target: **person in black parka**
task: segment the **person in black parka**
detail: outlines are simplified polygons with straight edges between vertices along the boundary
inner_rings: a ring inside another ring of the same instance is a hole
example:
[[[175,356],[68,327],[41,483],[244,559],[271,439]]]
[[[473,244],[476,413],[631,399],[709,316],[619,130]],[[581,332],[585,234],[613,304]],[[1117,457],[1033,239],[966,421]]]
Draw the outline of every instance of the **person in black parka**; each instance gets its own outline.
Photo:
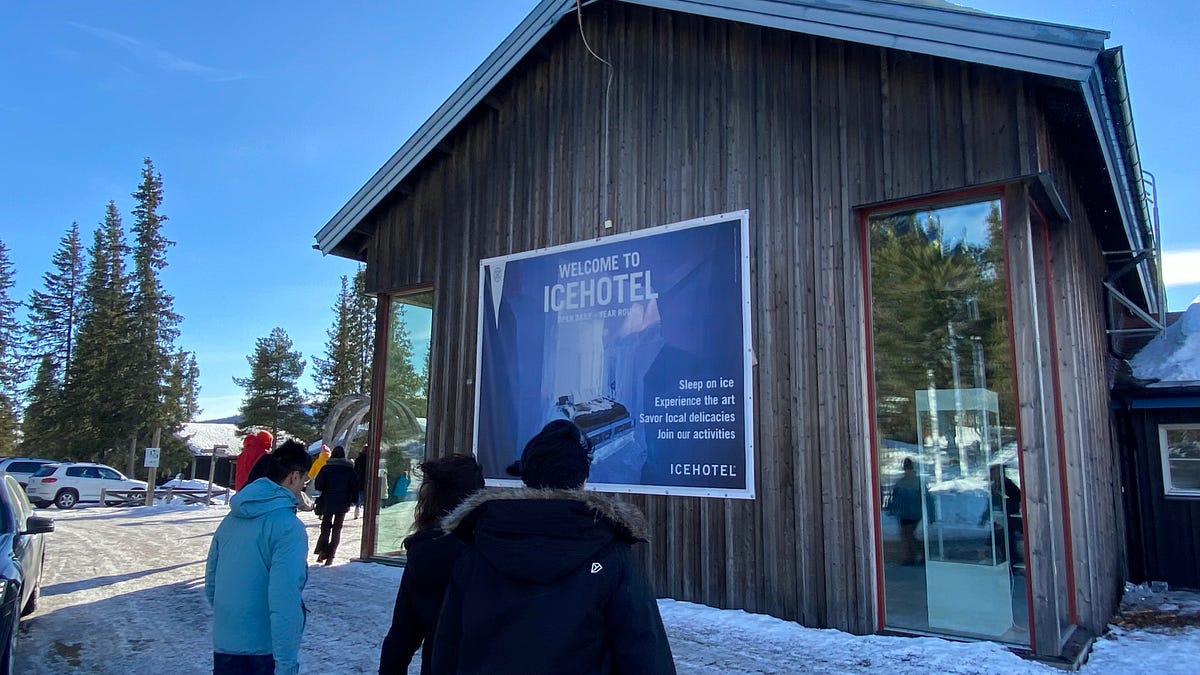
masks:
[[[645,519],[633,505],[580,489],[590,473],[591,446],[573,423],[556,419],[526,444],[521,459],[507,471],[522,478],[527,489],[486,489],[475,494],[443,520],[442,526],[469,544],[456,565],[447,588],[433,648],[433,673],[675,673],[671,652],[655,599],[634,564],[630,546],[646,539]]]
[[[330,457],[315,478],[315,487],[320,493],[317,499],[316,508],[322,519],[320,534],[314,552],[318,557],[316,562],[331,566],[340,541],[340,537],[345,515],[358,498],[358,482],[352,463],[345,458],[345,452],[343,446],[337,446],[332,451]]]
[[[403,541],[407,559],[395,603],[391,627],[382,644],[379,675],[402,675],[408,672],[408,667],[417,648],[424,641],[420,671],[426,675],[432,672],[432,645],[445,590],[455,563],[467,546],[462,540],[443,531],[439,521],[472,494],[483,487],[484,481],[481,467],[471,455],[454,454],[419,464],[422,480],[414,513],[414,533]]]

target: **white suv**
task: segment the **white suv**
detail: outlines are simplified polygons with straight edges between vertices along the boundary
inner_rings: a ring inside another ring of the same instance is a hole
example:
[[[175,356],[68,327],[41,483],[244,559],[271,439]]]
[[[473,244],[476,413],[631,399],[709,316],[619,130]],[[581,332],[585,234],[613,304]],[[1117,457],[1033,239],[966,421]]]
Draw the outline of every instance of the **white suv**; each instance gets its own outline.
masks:
[[[62,509],[69,509],[79,502],[100,502],[101,490],[146,490],[147,482],[129,479],[113,468],[105,465],[92,463],[57,463],[43,466],[29,478],[26,490],[31,502],[40,508],[46,508],[53,504]]]
[[[0,475],[7,474],[11,475],[17,479],[22,489],[26,486],[29,476],[36,472],[42,466],[47,464],[56,463],[58,460],[21,457],[0,458]]]

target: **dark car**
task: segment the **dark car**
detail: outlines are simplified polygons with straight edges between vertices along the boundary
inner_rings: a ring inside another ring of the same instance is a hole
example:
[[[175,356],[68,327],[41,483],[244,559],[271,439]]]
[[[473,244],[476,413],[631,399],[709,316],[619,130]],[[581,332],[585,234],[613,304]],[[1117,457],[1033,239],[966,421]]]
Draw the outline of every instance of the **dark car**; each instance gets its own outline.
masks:
[[[37,609],[44,558],[43,534],[54,531],[54,524],[51,518],[34,515],[34,510],[16,479],[8,475],[0,477],[0,644],[2,648],[0,655],[0,673],[12,673],[20,619]]]

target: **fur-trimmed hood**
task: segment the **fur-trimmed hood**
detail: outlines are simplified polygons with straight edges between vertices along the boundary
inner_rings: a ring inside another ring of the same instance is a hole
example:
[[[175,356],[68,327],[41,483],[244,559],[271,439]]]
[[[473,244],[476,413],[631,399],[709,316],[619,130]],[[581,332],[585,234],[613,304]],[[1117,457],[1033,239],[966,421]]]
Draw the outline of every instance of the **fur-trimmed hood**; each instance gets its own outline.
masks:
[[[644,542],[648,541],[646,518],[636,506],[599,493],[580,490],[524,488],[484,488],[473,494],[441,520],[441,529],[446,532],[453,532],[461,526],[473,510],[487,502],[525,500],[570,500],[584,503],[593,511],[598,519],[603,518],[624,531],[631,541]]]
[[[553,583],[594,562],[615,548],[627,548],[634,543],[646,539],[645,521],[638,508],[606,496],[579,490],[491,488],[476,493],[443,519],[442,528],[465,541],[497,571],[506,577],[529,583]]]

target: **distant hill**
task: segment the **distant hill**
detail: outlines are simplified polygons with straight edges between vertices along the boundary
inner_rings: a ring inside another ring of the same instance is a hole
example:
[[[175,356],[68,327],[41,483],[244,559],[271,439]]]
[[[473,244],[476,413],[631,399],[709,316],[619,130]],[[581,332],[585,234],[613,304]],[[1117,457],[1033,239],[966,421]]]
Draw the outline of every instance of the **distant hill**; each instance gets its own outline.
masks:
[[[239,415],[234,415],[223,418],[204,420],[200,420],[199,423],[208,424],[235,424],[240,425],[242,421],[242,417]]]

